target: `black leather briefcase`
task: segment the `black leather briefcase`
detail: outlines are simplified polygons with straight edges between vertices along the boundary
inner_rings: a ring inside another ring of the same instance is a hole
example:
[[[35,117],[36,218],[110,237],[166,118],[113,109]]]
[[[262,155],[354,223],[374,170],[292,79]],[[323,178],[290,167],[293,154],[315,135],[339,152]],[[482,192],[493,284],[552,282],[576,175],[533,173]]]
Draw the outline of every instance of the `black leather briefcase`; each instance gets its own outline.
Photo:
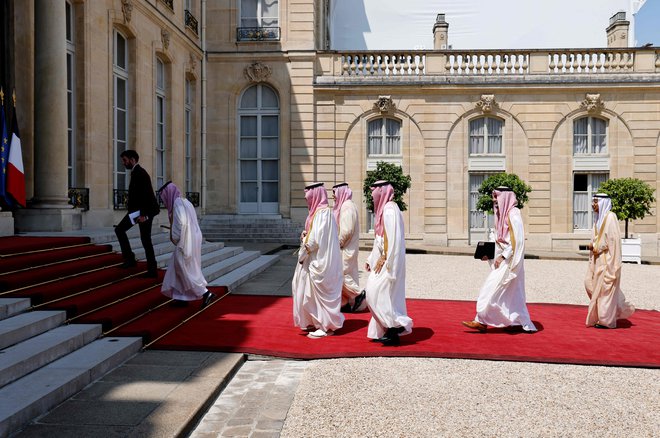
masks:
[[[482,259],[485,255],[489,259],[494,259],[495,255],[495,242],[490,242],[480,241],[477,245],[474,255],[474,259]]]

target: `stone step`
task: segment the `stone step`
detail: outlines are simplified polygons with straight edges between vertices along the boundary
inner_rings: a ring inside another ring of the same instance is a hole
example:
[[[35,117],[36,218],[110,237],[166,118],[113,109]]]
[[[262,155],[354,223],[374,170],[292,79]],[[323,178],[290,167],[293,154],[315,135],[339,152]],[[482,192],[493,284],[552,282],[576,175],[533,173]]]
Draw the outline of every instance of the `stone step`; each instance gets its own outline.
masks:
[[[250,230],[275,230],[279,229],[286,230],[302,229],[302,226],[298,226],[297,224],[281,224],[232,224],[209,224],[205,225],[203,229],[206,231],[227,230],[247,229]]]
[[[0,320],[2,320],[21,313],[30,307],[31,303],[29,298],[0,298]]]
[[[58,327],[2,350],[0,357],[0,388],[53,361],[97,339],[102,333],[102,325],[94,324],[72,324]]]
[[[260,251],[243,251],[236,255],[206,267],[202,271],[205,278],[208,282],[212,282],[219,277],[228,273],[235,269],[248,263],[260,256]]]
[[[142,342],[140,337],[110,337],[97,340],[21,378],[0,389],[0,437],[8,436],[23,427],[34,418],[45,413],[124,362],[140,350]]]
[[[43,333],[60,325],[66,320],[66,311],[35,311],[20,314],[0,321],[0,349],[2,349]]]
[[[253,260],[246,264],[237,268],[230,272],[214,280],[209,284],[219,286],[226,286],[230,292],[243,283],[254,277],[278,261],[280,256],[276,255],[260,255],[257,259]]]
[[[229,257],[237,254],[243,250],[239,247],[224,247],[224,243],[208,242],[202,245],[202,255],[201,260],[203,268]],[[167,268],[172,253],[174,249],[174,246],[170,244],[171,251],[157,256],[156,259],[159,268]]]
[[[289,238],[293,237],[299,239],[301,233],[297,232],[275,232],[271,233],[251,232],[225,232],[223,233],[207,233],[206,238],[209,240],[215,239],[219,237],[236,238],[241,238],[241,237],[258,239],[259,238]]]

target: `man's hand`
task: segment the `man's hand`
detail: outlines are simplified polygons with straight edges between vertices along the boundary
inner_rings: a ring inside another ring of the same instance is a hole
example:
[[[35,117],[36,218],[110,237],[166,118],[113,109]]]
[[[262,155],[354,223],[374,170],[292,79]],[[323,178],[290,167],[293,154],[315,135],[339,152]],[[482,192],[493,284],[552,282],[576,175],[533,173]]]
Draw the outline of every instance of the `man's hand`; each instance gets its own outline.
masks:
[[[494,263],[496,269],[499,268],[499,267],[504,260],[505,260],[503,256],[502,257],[501,255],[497,257]]]
[[[138,216],[137,221],[138,223],[142,223],[147,221],[148,219],[148,217],[146,216]]]
[[[365,264],[365,270],[368,272],[372,271],[371,270],[371,268],[368,262],[366,263]]]
[[[386,260],[384,256],[381,256],[378,260],[374,270],[377,274],[380,273],[384,265]]]

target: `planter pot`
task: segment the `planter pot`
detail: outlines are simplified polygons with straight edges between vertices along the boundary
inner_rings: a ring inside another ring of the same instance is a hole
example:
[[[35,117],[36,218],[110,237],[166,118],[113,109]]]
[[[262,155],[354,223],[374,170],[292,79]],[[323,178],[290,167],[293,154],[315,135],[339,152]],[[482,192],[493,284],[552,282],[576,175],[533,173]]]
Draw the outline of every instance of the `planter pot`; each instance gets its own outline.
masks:
[[[622,239],[622,262],[632,262],[640,264],[641,262],[641,238],[637,238],[633,239]]]

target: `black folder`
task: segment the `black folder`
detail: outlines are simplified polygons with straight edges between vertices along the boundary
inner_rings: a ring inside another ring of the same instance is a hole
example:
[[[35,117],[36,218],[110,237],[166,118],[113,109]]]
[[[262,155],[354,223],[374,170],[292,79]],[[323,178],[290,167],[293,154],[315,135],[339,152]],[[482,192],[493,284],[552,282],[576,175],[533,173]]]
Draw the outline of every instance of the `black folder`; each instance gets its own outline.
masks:
[[[482,259],[485,255],[489,259],[494,259],[495,255],[495,242],[480,241],[477,245],[474,255],[474,259]]]

